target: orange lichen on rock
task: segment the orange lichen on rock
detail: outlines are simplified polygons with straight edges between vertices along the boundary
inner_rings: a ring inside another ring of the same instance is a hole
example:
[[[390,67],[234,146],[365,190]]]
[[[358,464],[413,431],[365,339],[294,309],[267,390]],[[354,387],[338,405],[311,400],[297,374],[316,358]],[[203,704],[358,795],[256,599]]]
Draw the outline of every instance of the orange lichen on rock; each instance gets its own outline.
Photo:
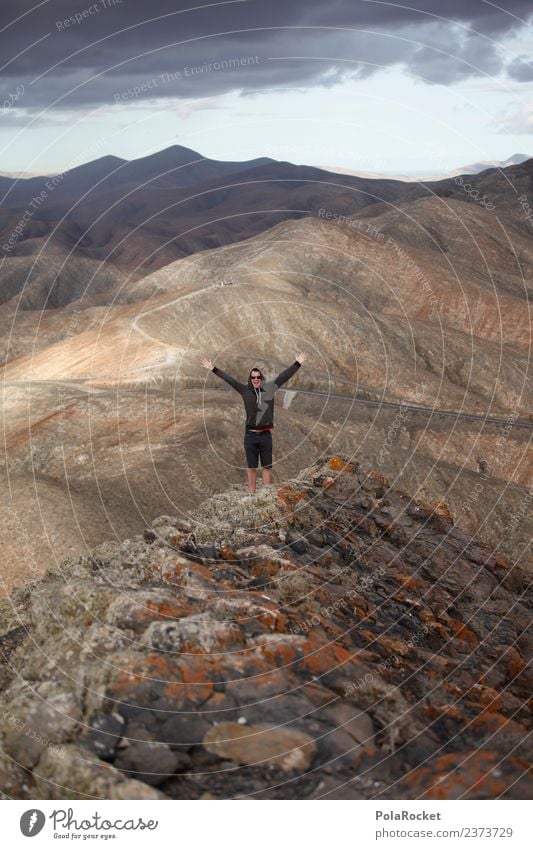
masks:
[[[433,631],[438,633],[446,642],[449,638],[449,635],[444,626],[436,620],[435,615],[432,610],[423,607],[417,611],[417,615],[422,622]]]
[[[479,641],[474,631],[463,623],[456,619],[449,617],[446,621],[453,631],[455,639],[456,639],[464,643],[471,650],[475,649]]]
[[[470,692],[471,696],[475,694],[476,700],[488,710],[495,711],[499,710],[502,706],[502,701],[501,696],[497,691],[492,688],[478,684],[476,684]]]
[[[482,798],[493,799],[499,797],[507,788],[508,784],[504,777],[500,756],[491,752],[475,749],[468,751],[444,755],[433,759],[427,764],[417,768],[407,775],[404,783],[411,791],[415,798],[434,799]],[[516,768],[518,759],[511,758],[506,762]]]
[[[335,669],[345,672],[344,667],[349,664],[357,663],[354,654],[346,649],[338,643],[332,643],[324,644],[323,640],[314,634],[317,632],[310,632],[306,641],[302,648],[304,652],[304,657],[300,659],[299,667],[313,674],[321,673],[323,674],[331,671]]]
[[[329,552],[325,552],[318,557],[316,561],[317,565],[326,567],[330,565],[334,562],[334,558]]]
[[[271,610],[273,611],[265,611],[265,613],[257,616],[256,619],[269,627],[273,631],[279,633],[286,633],[288,628],[288,617],[280,611]]]
[[[526,665],[524,660],[516,648],[512,646],[506,648],[506,651],[503,660],[504,666],[508,679],[512,681]]]
[[[162,580],[170,584],[181,584],[183,581],[189,567],[189,563],[182,560],[172,564],[164,565],[161,571],[161,576]]]
[[[128,660],[123,661],[122,669],[113,675],[107,689],[106,696],[118,698],[122,701],[129,700],[144,702],[151,699],[149,692],[153,686],[164,685],[179,681],[181,676],[178,667],[173,659],[169,659],[157,652],[152,652],[141,657],[132,657]]]
[[[191,561],[189,564],[189,572],[198,575],[202,577],[208,581],[212,581],[212,572],[211,568],[195,561]]]
[[[391,575],[393,580],[399,584],[403,589],[417,589],[422,588],[425,584],[425,582],[418,578],[412,575],[407,574],[404,572],[392,572]]]
[[[527,737],[528,730],[518,723],[496,710],[483,709],[472,721],[472,725],[479,731],[483,730],[490,735],[496,735],[500,733],[516,735],[518,739]]]
[[[435,500],[430,502],[427,506],[430,513],[446,521],[451,524],[455,523],[450,509],[446,503],[438,500]]]
[[[376,637],[376,642],[380,645],[391,655],[399,655],[404,656],[408,654],[411,648],[406,641],[401,640],[385,636],[386,635],[380,635]]]
[[[173,708],[177,710],[181,709],[187,706],[191,708],[198,707],[211,697],[213,692],[213,685],[208,682],[202,682],[194,684],[190,684],[178,681],[179,682],[168,682],[163,689],[163,693],[167,700],[172,703]]]
[[[422,608],[422,602],[412,596],[406,595],[408,594],[400,590],[399,592],[393,594],[392,598],[402,602],[406,602],[409,606],[418,608]]]
[[[152,621],[155,619],[176,619],[191,615],[194,609],[191,603],[181,598],[175,598],[162,601],[151,599],[146,601],[144,614],[147,621]],[[137,614],[142,616],[142,613]]]
[[[238,555],[235,550],[230,547],[226,545],[220,546],[219,553],[221,558],[226,561],[238,561],[239,559]]]
[[[367,474],[367,480],[369,480],[383,488],[389,488],[390,484],[389,480],[381,473],[375,470],[370,470]]]
[[[260,652],[264,659],[268,664],[266,668],[273,667],[281,668],[290,666],[294,662],[299,660],[301,656],[301,651],[297,645],[288,639],[277,639],[260,647]]]
[[[143,680],[148,679],[165,681],[174,679],[176,672],[176,664],[174,659],[168,657],[158,652],[154,651],[146,654],[141,658],[132,658],[129,674],[137,680]],[[127,664],[123,671],[128,672]]]
[[[213,687],[212,681],[213,677],[213,673],[220,658],[207,655],[189,655],[180,657],[178,663],[180,675],[185,683],[193,684],[212,689]]]
[[[288,484],[285,484],[277,490],[277,496],[283,503],[287,507],[292,510],[298,504],[306,500],[304,493],[295,489]]]
[[[352,473],[357,470],[358,464],[353,463],[344,461],[341,457],[335,456],[330,458],[328,462],[329,467],[334,470],[343,473]]]
[[[504,555],[500,553],[496,553],[494,556],[494,565],[499,568],[506,569],[510,569],[510,563],[508,559]]]
[[[425,705],[421,707],[421,712],[430,719],[436,719],[445,716],[464,723],[466,721],[465,716],[460,710],[451,705]]]
[[[180,545],[183,541],[185,537],[184,533],[179,532],[175,534],[174,534],[170,537],[169,541],[171,545],[176,546]]]
[[[251,574],[255,577],[271,577],[277,575],[280,571],[280,563],[281,562],[265,558],[254,561],[250,569]]]

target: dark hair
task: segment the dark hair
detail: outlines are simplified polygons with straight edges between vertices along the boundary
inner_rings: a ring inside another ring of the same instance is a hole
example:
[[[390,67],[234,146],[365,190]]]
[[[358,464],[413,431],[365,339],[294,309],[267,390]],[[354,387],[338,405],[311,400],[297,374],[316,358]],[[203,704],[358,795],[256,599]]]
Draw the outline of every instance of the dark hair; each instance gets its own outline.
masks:
[[[252,372],[259,372],[259,377],[260,375],[261,379],[264,379],[264,377],[260,369],[256,367],[255,367],[250,370],[250,377],[252,376]]]

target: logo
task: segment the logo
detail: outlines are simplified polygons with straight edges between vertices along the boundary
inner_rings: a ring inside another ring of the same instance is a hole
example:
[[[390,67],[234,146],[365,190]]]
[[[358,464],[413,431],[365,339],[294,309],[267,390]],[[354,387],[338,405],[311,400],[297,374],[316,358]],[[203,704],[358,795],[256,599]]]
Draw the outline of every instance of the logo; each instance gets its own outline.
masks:
[[[46,820],[44,813],[40,810],[36,809],[30,809],[23,814],[20,819],[20,828],[23,835],[27,837],[32,837],[41,832]]]

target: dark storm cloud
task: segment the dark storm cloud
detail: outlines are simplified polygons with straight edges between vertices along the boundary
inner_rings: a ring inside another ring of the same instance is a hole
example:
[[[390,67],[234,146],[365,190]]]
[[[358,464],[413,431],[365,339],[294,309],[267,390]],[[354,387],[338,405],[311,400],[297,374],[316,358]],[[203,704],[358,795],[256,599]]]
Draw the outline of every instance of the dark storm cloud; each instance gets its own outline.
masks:
[[[278,0],[241,0],[209,4],[202,0],[186,3],[169,0],[50,0],[32,3],[27,0],[4,0],[0,13],[1,62],[0,93],[4,98],[22,85],[25,91],[12,108],[4,109],[4,122],[18,121],[16,106],[31,110],[94,107],[166,97],[197,98],[235,90],[333,85],[348,77],[364,77],[393,64],[402,63],[407,70],[428,82],[449,83],[473,76],[494,75],[502,71],[503,55],[498,43],[533,15],[531,0],[502,0],[499,8],[481,0],[409,0],[410,9],[377,0]],[[526,79],[524,67],[516,62],[510,68],[516,79]]]

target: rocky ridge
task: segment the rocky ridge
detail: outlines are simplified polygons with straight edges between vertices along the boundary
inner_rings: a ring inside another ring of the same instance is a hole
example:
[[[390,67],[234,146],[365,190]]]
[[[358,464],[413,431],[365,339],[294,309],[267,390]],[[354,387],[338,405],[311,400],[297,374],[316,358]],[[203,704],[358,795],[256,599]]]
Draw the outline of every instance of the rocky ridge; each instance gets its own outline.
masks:
[[[531,695],[530,576],[496,551],[457,528],[445,503],[424,504],[395,488],[381,475],[335,454],[302,471],[298,477],[249,496],[239,486],[205,501],[187,521],[163,515],[135,539],[100,545],[87,555],[70,558],[1,602],[0,613],[0,788],[5,798],[49,799],[304,798],[394,799],[529,798]]]

